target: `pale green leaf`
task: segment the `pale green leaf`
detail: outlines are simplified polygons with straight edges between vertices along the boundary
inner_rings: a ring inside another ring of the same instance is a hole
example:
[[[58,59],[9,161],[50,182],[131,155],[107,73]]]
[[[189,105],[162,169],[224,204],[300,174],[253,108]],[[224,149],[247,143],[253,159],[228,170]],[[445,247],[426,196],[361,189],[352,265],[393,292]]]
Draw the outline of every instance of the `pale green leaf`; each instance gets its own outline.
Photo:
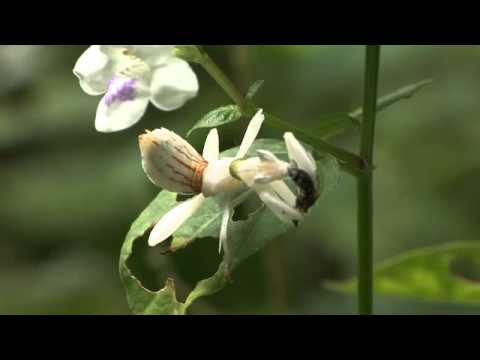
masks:
[[[212,128],[220,126],[237,121],[242,117],[242,113],[237,105],[227,105],[213,110],[208,113],[189,130],[186,136],[190,136],[192,132],[197,129],[204,128]]]
[[[159,221],[161,217],[178,204],[176,199],[177,195],[163,190],[142,213],[132,226],[126,238],[122,248],[120,260],[120,274],[126,290],[128,303],[134,313],[139,314],[182,314],[195,299],[215,293],[227,284],[229,274],[245,259],[261,249],[269,241],[292,228],[294,226],[280,222],[267,208],[262,207],[250,215],[247,220],[231,222],[229,228],[229,254],[220,265],[216,274],[205,280],[200,281],[187,299],[185,304],[178,301],[175,296],[175,291],[173,280],[168,280],[165,288],[157,292],[153,292],[143,287],[130,271],[127,264],[132,252],[133,242],[141,237]],[[174,233],[170,245],[170,250],[175,251],[188,245],[196,239],[211,237],[218,238],[222,214],[220,198],[214,197],[207,199],[199,210]],[[318,173],[320,181],[320,194],[324,195],[333,188],[338,182],[340,172],[337,161],[331,155],[324,155],[318,161]],[[258,139],[252,146],[247,156],[255,156],[257,149],[269,150],[280,158],[287,159],[287,151],[283,141],[270,139]],[[234,194],[232,198],[234,207],[244,201],[253,191],[244,189]],[[238,147],[223,152],[222,157],[236,155]]]
[[[324,196],[334,190],[339,183],[343,173],[340,168],[339,164],[333,156],[326,154],[323,157],[317,160],[317,172],[319,180],[320,186],[319,192],[320,194],[319,201]]]
[[[312,120],[312,126],[307,130],[298,127],[267,114],[267,124],[282,131],[293,131],[299,137],[307,141],[312,145],[320,149],[324,147],[320,141],[340,134],[351,128],[359,128],[363,114],[363,109],[359,108],[349,113],[325,114]],[[410,98],[428,84],[432,83],[433,79],[427,79],[403,87],[378,99],[377,106],[377,113],[402,100]]]
[[[128,258],[131,256],[134,241],[143,236],[145,232],[151,228],[168,211],[172,208],[176,202],[176,194],[164,191],[162,191],[141,214],[132,225],[130,230],[127,235],[122,247],[120,256],[119,267],[120,276],[125,288],[128,304],[134,314],[182,314],[185,306],[176,300],[173,281],[167,280],[166,287],[157,292],[153,292],[143,287],[139,280],[133,275],[127,265]]]
[[[214,237],[218,237],[222,215],[222,209],[220,201],[216,196],[212,198],[207,198],[195,215],[185,222],[173,235],[173,239],[170,245],[170,251],[176,251],[187,246],[194,241],[199,238]],[[239,204],[252,193],[249,191],[238,191],[231,199],[234,206]]]
[[[310,142],[314,146],[321,139],[326,139],[337,135],[351,128],[358,127],[363,116],[363,110],[361,107],[349,113],[325,114],[315,118],[309,133],[303,129],[282,121],[279,119],[267,114],[267,124],[280,130],[285,131],[293,131]],[[228,105],[216,109],[210,112],[206,115],[188,132],[187,137],[195,130],[201,128],[211,128],[237,121],[242,118],[241,110],[235,105]],[[403,87],[378,99],[377,104],[377,113],[402,100],[410,98],[428,84],[432,83],[433,79],[427,79]],[[263,84],[261,80],[254,83],[249,90],[246,97],[249,102],[251,99]],[[252,116],[257,110],[256,106],[252,106],[247,113]]]
[[[419,249],[395,257],[377,266],[374,275],[374,291],[376,295],[387,295],[414,298],[426,301],[473,305],[480,305],[480,252],[480,242],[459,242]],[[351,293],[356,293],[356,279],[342,283],[328,284],[330,288]],[[473,276],[460,270],[469,266],[477,273]]]
[[[289,225],[280,221],[264,206],[250,215],[246,221],[231,222],[229,226],[228,242],[229,251],[225,256],[216,273],[210,278],[200,281],[188,297],[186,302],[186,306],[190,306],[195,300],[201,297],[211,295],[219,291],[227,284],[231,274],[237,266],[247,258],[261,249],[271,240],[293,228],[293,224]]]
[[[226,286],[228,282],[226,267],[225,263],[221,262],[218,269],[216,273],[210,277],[199,282],[188,296],[185,303],[186,310],[193,302],[199,298],[215,294]]]
[[[241,221],[230,223],[228,240],[230,251],[229,257],[224,258],[217,271],[213,276],[207,279],[200,281],[188,297],[186,303],[186,307],[190,306],[195,300],[201,297],[211,295],[221,290],[228,283],[228,279],[230,275],[240,263],[261,249],[271,240],[293,228],[293,226],[284,223],[278,220],[265,206],[253,213],[246,221]],[[321,204],[321,198],[335,188],[339,181],[341,172],[337,161],[331,155],[326,155],[317,161],[318,173],[320,181],[320,195],[316,205]],[[279,144],[272,141],[267,141],[272,143],[270,149],[275,148],[277,156],[286,155],[286,149]],[[267,140],[260,140],[261,144],[265,147]],[[259,144],[255,144],[257,149]]]
[[[378,99],[377,104],[377,113],[388,107],[402,100],[411,98],[412,96],[424,87],[432,83],[434,79],[427,79],[405,86],[397,90]],[[357,125],[362,120],[363,114],[363,110],[361,107],[348,114],[350,118],[358,122]]]
[[[176,251],[187,246],[197,238],[210,237],[214,237],[218,236],[218,231],[221,220],[221,204],[213,198],[209,198],[204,201],[201,207],[194,216],[187,220],[175,233],[170,246],[170,251]]]

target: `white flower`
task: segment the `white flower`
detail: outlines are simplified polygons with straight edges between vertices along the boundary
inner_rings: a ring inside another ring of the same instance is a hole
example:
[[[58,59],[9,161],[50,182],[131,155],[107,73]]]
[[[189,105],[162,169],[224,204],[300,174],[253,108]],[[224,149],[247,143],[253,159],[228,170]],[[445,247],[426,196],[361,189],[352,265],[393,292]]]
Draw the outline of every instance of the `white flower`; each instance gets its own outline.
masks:
[[[98,106],[96,114],[95,125],[96,129],[101,132],[111,132],[123,130],[137,123],[145,112],[150,101],[158,108],[165,111],[169,111],[177,109],[190,99],[196,96],[199,87],[197,78],[187,62],[172,55],[173,45],[91,45],[78,59],[73,70],[74,74],[79,78],[80,85],[87,94],[95,96],[105,94]]]
[[[232,207],[229,194],[243,186],[241,181],[232,177],[229,170],[230,164],[234,161],[245,156],[253,143],[259,131],[265,116],[260,109],[250,122],[238,151],[235,157],[220,158],[218,130],[213,129],[209,132],[204,147],[202,156],[195,151],[186,141],[177,135],[165,129],[161,129],[142,135],[139,140],[142,157],[143,168],[152,182],[170,191],[188,193],[196,193],[197,195],[183,202],[163,216],[150,233],[148,241],[150,246],[154,246],[166,240],[187,220],[200,208],[206,198],[220,194],[224,194],[223,211],[220,234],[219,248],[226,245],[228,223],[232,214]]]

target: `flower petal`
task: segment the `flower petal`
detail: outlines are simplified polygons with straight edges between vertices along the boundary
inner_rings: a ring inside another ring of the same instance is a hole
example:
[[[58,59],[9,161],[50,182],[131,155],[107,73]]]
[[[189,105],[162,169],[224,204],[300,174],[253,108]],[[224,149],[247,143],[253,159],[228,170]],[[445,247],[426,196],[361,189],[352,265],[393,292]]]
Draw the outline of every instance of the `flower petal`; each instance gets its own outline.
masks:
[[[248,126],[236,157],[236,158],[240,158],[244,157],[255,140],[259,132],[265,117],[261,108],[253,117],[250,122]]]
[[[203,153],[203,157],[206,161],[210,162],[219,159],[219,138],[217,129],[215,128],[216,129],[211,129],[208,135],[204,145]]]
[[[199,86],[197,78],[195,74],[186,61],[175,58],[170,58],[165,66],[154,69],[151,83],[152,103],[161,110],[170,111],[177,109],[184,105],[188,101],[197,95]]]
[[[97,109],[95,124],[97,131],[102,132],[113,132],[122,130],[132,126],[139,121],[144,114],[147,108],[149,100],[149,95],[148,90],[143,83],[132,79],[123,78],[116,80],[118,83],[111,83],[106,94],[102,99]]]
[[[136,56],[140,57],[143,60],[149,65],[153,67],[159,66],[165,64],[168,59],[172,57],[172,51],[176,45],[130,45],[130,48]]]
[[[125,66],[125,63],[129,62],[131,58],[127,55],[130,53],[133,53],[133,45],[100,45],[99,48],[109,59],[112,65],[112,72],[117,73]]]
[[[231,216],[232,212],[232,208],[231,203],[228,198],[227,200],[226,198],[225,203],[223,210],[221,226],[220,230],[219,243],[219,253],[221,253],[222,249],[222,245],[223,247],[225,252],[228,251],[227,237],[228,231],[228,226]]]
[[[129,49],[132,45],[99,45],[99,49],[105,54],[110,57],[118,55]]]
[[[291,132],[284,133],[284,138],[288,153],[289,159],[294,161],[298,167],[308,172],[310,176],[314,179],[316,178],[316,169],[317,171],[316,163],[313,157],[300,143]]]
[[[112,74],[109,64],[109,59],[107,55],[102,52],[99,45],[91,45],[79,58],[74,67],[73,72],[78,78],[83,91],[90,95],[99,95],[105,92],[107,88],[107,83]]]
[[[155,246],[169,238],[180,226],[198,210],[203,203],[204,199],[203,195],[200,194],[188,200],[183,202],[165,214],[155,226],[149,235],[148,244],[151,246]]]

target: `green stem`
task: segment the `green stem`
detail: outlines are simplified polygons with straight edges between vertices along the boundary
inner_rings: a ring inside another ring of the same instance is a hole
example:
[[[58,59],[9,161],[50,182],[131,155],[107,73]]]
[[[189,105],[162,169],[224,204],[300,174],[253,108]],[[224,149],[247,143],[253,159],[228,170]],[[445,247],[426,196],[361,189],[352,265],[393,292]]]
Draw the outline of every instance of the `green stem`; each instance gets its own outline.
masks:
[[[222,88],[226,93],[239,107],[243,114],[245,110],[245,100],[242,94],[233,83],[202,48],[198,47],[201,54],[201,58],[199,62],[203,67],[214,79]]]
[[[377,95],[378,79],[380,55],[380,45],[367,45],[366,50],[365,79],[363,113],[363,120],[361,130],[361,139],[360,154],[367,166],[367,170],[357,176],[358,205],[357,221],[358,231],[358,300],[359,314],[372,314],[373,310],[373,190],[372,184],[373,180],[372,166],[374,143],[375,126]]]

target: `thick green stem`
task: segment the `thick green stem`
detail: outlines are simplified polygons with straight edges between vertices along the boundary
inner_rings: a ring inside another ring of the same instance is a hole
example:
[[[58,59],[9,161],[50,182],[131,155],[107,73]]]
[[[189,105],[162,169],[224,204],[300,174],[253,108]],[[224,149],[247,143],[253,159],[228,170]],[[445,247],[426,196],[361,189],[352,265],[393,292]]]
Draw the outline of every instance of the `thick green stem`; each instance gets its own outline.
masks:
[[[373,310],[373,190],[372,184],[373,180],[372,166],[374,142],[378,80],[380,53],[380,46],[376,45],[368,45],[366,49],[365,78],[363,113],[364,114],[361,131],[361,139],[360,154],[367,166],[367,170],[357,176],[358,203],[358,212],[357,216],[358,226],[358,305],[360,314],[372,314]]]
[[[216,64],[210,57],[203,49],[199,48],[201,54],[201,58],[199,62],[203,67],[214,79],[222,88],[226,93],[239,107],[243,114],[245,110],[245,101],[244,97],[241,93],[233,83],[226,75]]]

